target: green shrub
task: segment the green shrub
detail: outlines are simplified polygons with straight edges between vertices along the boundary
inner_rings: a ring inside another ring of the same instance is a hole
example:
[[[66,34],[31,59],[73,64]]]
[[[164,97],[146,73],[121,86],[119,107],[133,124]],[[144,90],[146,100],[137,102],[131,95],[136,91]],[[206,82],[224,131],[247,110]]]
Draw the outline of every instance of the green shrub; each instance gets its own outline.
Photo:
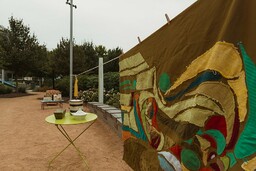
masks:
[[[8,94],[12,92],[12,88],[6,86],[2,84],[0,84],[0,94]]]
[[[62,95],[62,96],[67,97],[69,96],[69,88],[70,80],[69,82],[70,77],[68,76],[66,76],[61,79],[56,80],[55,90],[56,89],[60,91],[61,91]]]
[[[26,93],[26,87],[24,86],[19,86],[18,88],[18,92],[21,93]]]
[[[35,87],[33,91],[38,92],[47,92],[45,91],[51,89],[51,88],[47,86],[42,86],[44,87]]]
[[[79,90],[83,91],[91,89],[97,89],[98,87],[98,75],[82,75],[78,77],[78,84]],[[118,91],[119,89],[119,73],[117,72],[110,72],[104,74],[104,89],[108,91],[113,89]],[[63,77],[63,78],[56,80],[56,84],[55,89],[57,89],[61,91],[63,96],[69,96],[69,83],[70,77],[68,76]],[[74,83],[74,80],[73,81]]]
[[[104,92],[104,103],[115,107],[118,108],[120,108],[120,100],[119,102],[120,98],[120,94],[117,90],[111,89],[111,90]]]
[[[93,88],[91,89],[87,89],[89,90],[84,91],[80,94],[80,98],[85,102],[89,102],[98,101],[98,90]]]
[[[78,79],[78,84],[79,90],[87,90],[92,88],[96,89],[94,88],[98,88],[98,75],[81,75],[83,76],[79,76]]]
[[[118,91],[113,89],[112,89],[108,91],[104,91],[104,104],[106,104],[116,107],[116,108],[120,108],[120,102],[119,104],[120,95]],[[92,89],[87,90],[80,93],[80,95],[79,95],[81,99],[85,102],[93,102],[98,101],[98,89],[96,89],[92,88]]]
[[[109,73],[105,73],[104,76],[104,88],[108,91],[113,89],[114,90],[118,90],[119,92],[119,73],[117,72],[107,72]]]

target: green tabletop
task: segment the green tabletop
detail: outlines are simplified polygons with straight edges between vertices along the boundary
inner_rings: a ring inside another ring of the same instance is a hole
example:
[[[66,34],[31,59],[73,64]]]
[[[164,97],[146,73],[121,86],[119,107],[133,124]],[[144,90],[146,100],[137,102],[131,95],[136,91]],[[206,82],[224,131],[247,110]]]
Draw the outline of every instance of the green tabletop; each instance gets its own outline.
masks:
[[[86,115],[84,120],[77,120],[73,117],[75,116],[71,116],[70,113],[66,113],[64,118],[62,119],[55,119],[55,118],[54,114],[49,116],[45,118],[45,121],[52,124],[63,125],[61,124],[69,125],[80,124],[85,123],[96,120],[97,119],[97,115],[93,113],[87,113],[87,115]]]

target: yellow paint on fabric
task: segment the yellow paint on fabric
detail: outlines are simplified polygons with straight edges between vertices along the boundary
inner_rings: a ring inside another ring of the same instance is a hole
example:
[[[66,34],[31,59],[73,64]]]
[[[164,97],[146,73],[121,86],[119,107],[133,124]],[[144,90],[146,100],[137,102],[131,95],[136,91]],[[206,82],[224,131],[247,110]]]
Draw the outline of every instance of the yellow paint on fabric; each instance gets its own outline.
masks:
[[[141,64],[145,62],[144,58],[143,57],[140,53],[138,53],[125,59],[119,62],[119,71],[124,71],[122,70],[130,69],[136,67]]]
[[[199,141],[201,150],[204,151],[211,146],[211,143],[207,140],[198,135],[196,135],[197,140]]]
[[[164,106],[165,104],[166,106],[166,101],[165,101],[160,89],[158,88],[157,88],[159,96],[160,96],[160,99]]]
[[[136,82],[137,80],[136,86],[136,90],[144,90],[148,89],[153,88],[153,75],[155,71],[155,68],[151,68],[150,70],[146,70],[146,71],[141,73],[137,75]]]
[[[142,110],[142,107],[144,106],[142,106],[145,101],[149,98],[151,97],[154,98],[154,94],[150,92],[146,91],[141,91],[140,94],[139,101],[139,105]]]
[[[131,94],[124,94],[120,93],[120,105],[129,106],[132,99],[130,98],[132,98]]]
[[[159,132],[160,136],[161,136],[159,146],[158,144],[157,150],[159,151],[163,149],[165,140],[164,141],[164,136],[162,132]]]
[[[195,59],[187,68],[185,72],[175,81],[173,85],[164,95],[168,95],[171,91],[175,89],[184,82],[195,77],[200,73],[206,70],[214,70],[220,73],[226,78],[230,79],[236,77],[238,77],[240,72],[241,72],[243,64],[239,54],[233,44],[221,42],[217,42],[213,47],[202,55]],[[230,68],[228,69],[225,68]]]
[[[254,157],[254,158],[248,161],[249,162],[245,162],[242,164],[242,168],[246,171],[255,171],[256,169],[256,157]]]
[[[160,93],[158,88],[157,85],[156,72],[154,71],[153,87],[153,91],[154,97],[158,106],[158,108],[162,109],[166,108],[165,107],[166,102],[164,101],[162,96],[160,94],[160,98],[159,95]],[[156,70],[155,67],[154,68],[153,66],[154,70]]]
[[[128,112],[130,111],[132,107],[131,106],[127,106],[121,105],[121,110]]]
[[[182,171],[191,171],[189,170],[185,167],[183,163],[181,163]]]
[[[229,142],[231,138],[233,130],[235,115],[235,100],[234,95],[230,87],[227,85],[223,83],[215,81],[216,82],[211,82],[205,82],[201,84],[193,91],[185,95],[192,95],[201,94],[206,96],[218,102],[221,106],[224,111],[224,115],[227,125],[227,133],[226,142]]]
[[[242,122],[244,121],[247,114],[247,104],[248,94],[246,86],[245,77],[245,73],[243,70],[240,74],[238,79],[232,80],[228,80],[228,83],[232,89],[233,89],[236,96],[238,106],[239,114],[239,118],[240,122]]]
[[[202,127],[205,125],[205,121],[211,116],[214,115],[214,112],[206,109],[193,108],[189,108],[191,109],[188,109],[179,114],[174,120],[178,122],[188,122],[197,126]]]
[[[230,161],[229,157],[225,156],[221,157],[220,158],[220,159],[224,165],[224,171],[227,171],[229,169]]]
[[[130,127],[130,123],[129,114],[128,113],[124,113],[123,116],[124,120],[122,124],[125,126],[126,126]]]
[[[160,109],[168,116],[168,117],[173,118],[180,112],[185,110],[189,108],[194,108],[192,107],[200,106],[212,111],[213,112],[217,113],[221,115],[224,115],[224,113],[218,105],[211,99],[205,96],[200,95],[196,95],[196,96],[190,98],[182,101],[180,101],[174,104],[169,107],[164,107]]]
[[[127,76],[131,76],[136,75],[142,71],[148,69],[149,67],[149,65],[145,62],[135,67],[128,70],[120,71],[120,77]]]
[[[136,122],[134,114],[134,109],[133,107],[129,114],[130,128],[131,128],[137,132],[138,132],[138,128]]]

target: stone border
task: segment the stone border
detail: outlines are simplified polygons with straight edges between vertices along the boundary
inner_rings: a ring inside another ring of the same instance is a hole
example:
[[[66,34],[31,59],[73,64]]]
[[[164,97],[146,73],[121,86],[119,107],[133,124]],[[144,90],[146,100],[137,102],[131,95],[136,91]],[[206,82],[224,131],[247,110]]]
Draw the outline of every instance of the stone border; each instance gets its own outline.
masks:
[[[109,105],[104,104],[97,102],[88,102],[87,105],[88,109],[93,113],[97,114],[97,116],[105,122],[117,133],[120,138],[122,137],[122,120],[121,115],[122,117],[121,110]]]

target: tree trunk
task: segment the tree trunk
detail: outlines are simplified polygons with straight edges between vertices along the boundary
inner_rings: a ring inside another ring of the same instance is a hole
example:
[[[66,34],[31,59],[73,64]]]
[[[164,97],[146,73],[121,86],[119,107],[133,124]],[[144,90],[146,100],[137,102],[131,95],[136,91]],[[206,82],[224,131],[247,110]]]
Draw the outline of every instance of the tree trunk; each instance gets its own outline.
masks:
[[[55,71],[53,69],[52,76],[52,86],[54,90],[55,88]]]
[[[15,80],[15,84],[16,86],[15,91],[17,94],[18,90],[18,81],[16,73],[14,76]]]

